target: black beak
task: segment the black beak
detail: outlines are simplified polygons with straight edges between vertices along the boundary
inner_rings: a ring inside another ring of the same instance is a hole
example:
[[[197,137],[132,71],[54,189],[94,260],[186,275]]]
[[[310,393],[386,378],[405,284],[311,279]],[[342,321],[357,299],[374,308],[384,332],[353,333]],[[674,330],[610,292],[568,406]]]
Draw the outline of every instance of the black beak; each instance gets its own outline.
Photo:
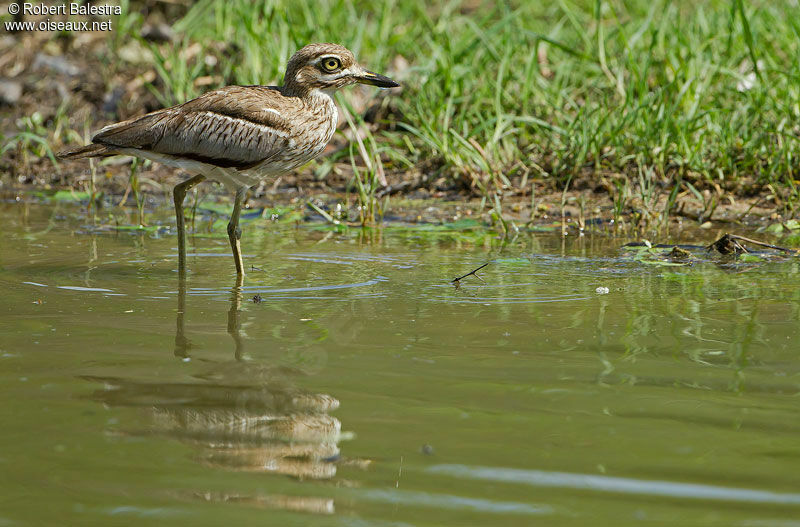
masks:
[[[366,70],[365,71],[356,77],[356,78],[359,83],[377,86],[383,88],[392,88],[401,86],[398,83],[385,76]]]

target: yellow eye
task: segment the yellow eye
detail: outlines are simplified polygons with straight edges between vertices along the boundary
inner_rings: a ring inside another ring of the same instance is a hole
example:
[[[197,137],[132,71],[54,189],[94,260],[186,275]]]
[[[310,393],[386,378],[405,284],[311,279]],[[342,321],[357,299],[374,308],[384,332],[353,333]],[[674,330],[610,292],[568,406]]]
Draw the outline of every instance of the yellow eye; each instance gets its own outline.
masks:
[[[322,66],[325,71],[332,72],[337,70],[341,68],[341,61],[336,58],[331,57],[322,60]]]

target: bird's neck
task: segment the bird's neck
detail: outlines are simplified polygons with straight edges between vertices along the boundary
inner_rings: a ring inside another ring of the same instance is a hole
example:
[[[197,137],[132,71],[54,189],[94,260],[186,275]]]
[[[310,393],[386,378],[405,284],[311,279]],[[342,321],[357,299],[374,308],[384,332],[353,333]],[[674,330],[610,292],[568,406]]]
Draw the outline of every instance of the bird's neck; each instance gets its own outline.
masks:
[[[314,108],[328,108],[335,112],[335,103],[333,97],[336,89],[321,89],[317,87],[306,87],[308,86],[298,87],[297,85],[288,83],[278,88],[283,95],[289,97],[296,97],[302,100],[307,107]]]
[[[334,105],[334,101],[333,96],[336,90],[332,89],[325,90],[318,88],[314,88],[307,91],[304,97],[305,100],[314,105]]]
[[[290,97],[297,97],[305,99],[315,99],[321,96],[329,97],[331,99],[337,88],[324,89],[314,86],[301,85],[295,82],[286,82],[284,85],[279,87],[280,92],[285,96]]]

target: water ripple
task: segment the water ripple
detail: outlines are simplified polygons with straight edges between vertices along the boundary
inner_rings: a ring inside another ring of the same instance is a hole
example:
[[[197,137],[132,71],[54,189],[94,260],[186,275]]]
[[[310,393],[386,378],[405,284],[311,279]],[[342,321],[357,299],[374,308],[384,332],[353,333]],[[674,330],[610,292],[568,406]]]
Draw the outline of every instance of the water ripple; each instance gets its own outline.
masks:
[[[676,498],[717,500],[725,501],[790,505],[800,505],[800,494],[792,493],[779,493],[757,489],[735,488],[698,484],[594,475],[492,467],[472,467],[464,465],[436,465],[428,468],[428,472],[463,478],[522,484],[540,487],[566,488],[658,496],[666,496]]]
[[[282,293],[292,293],[317,292],[350,289],[375,285],[386,281],[389,279],[380,275],[376,277],[362,282],[341,284],[328,284],[316,286],[311,286],[288,288],[266,288],[258,286],[246,286],[239,289],[242,294],[256,294],[273,296]],[[208,296],[225,295],[230,294],[231,289],[201,288],[191,288],[188,292],[189,295],[198,296]],[[371,297],[376,295],[375,293],[366,293],[364,294]],[[174,295],[177,291],[169,291]]]
[[[453,495],[435,494],[424,492],[412,491],[370,489],[357,493],[360,498],[384,503],[403,504],[444,508],[460,510],[468,510],[492,513],[506,514],[510,513],[536,515],[553,514],[553,508],[547,505],[537,505],[514,502],[502,502],[479,498],[472,498]]]
[[[574,294],[572,295],[546,296],[532,297],[471,297],[467,298],[435,297],[432,299],[452,304],[516,304],[566,302],[578,300],[589,300],[589,296]]]

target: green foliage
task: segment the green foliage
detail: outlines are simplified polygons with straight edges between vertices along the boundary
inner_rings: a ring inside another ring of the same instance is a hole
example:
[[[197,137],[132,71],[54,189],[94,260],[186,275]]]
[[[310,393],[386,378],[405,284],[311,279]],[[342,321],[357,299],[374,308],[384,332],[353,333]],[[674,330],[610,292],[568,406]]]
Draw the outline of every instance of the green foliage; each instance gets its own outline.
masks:
[[[4,138],[4,144],[0,152],[0,156],[13,149],[17,149],[21,156],[24,164],[28,164],[28,156],[31,155],[38,157],[47,157],[52,163],[54,167],[58,170],[58,164],[53,151],[48,140],[49,133],[42,116],[39,112],[35,112],[31,115],[18,119],[16,124],[18,129],[17,133],[8,138]]]
[[[787,2],[651,1],[575,1],[469,4],[454,2],[429,4],[420,0],[375,4],[353,0],[289,1],[204,0],[196,3],[174,28],[185,36],[179,44],[154,55],[164,84],[163,97],[173,102],[199,93],[192,80],[201,75],[217,75],[220,83],[278,83],[290,53],[309,41],[331,41],[345,43],[369,67],[400,76],[405,91],[392,97],[402,131],[383,132],[374,143],[413,163],[434,160],[443,173],[484,192],[511,186],[514,176],[531,173],[565,182],[585,168],[625,174],[638,185],[638,174],[645,174],[647,184],[691,173],[696,179],[734,181],[746,175],[763,182],[785,182],[795,178],[800,110],[799,8]],[[390,71],[395,57],[403,57],[411,66],[405,71]],[[181,62],[187,48],[199,42],[204,50]]]
[[[358,206],[359,220],[362,226],[374,225],[380,218],[380,208],[376,194],[380,186],[381,180],[385,181],[383,166],[375,137],[364,124],[362,119],[358,115],[358,127],[354,121],[352,109],[345,105],[343,112],[350,128],[354,133],[355,143],[350,142],[350,158],[353,171],[353,186],[355,187]],[[356,163],[356,150],[367,167],[362,171]],[[360,135],[363,129],[366,141]]]

